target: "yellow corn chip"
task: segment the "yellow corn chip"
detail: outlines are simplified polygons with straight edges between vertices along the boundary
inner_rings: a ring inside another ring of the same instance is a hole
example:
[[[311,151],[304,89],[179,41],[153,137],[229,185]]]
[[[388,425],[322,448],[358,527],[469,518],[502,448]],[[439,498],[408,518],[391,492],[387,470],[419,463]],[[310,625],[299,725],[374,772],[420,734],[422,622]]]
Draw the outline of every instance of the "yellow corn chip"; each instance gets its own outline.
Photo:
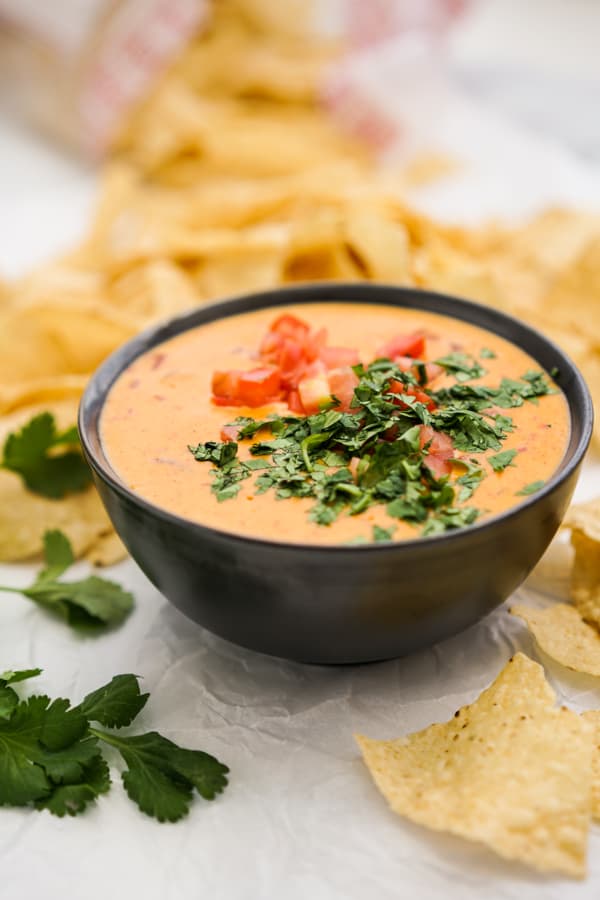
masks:
[[[507,859],[518,860],[541,870],[579,877],[585,874],[586,848],[591,806],[593,728],[573,711],[554,707],[555,695],[545,679],[542,667],[522,654],[517,654],[472,705],[461,708],[449,722],[434,725],[407,737],[385,742],[357,736],[364,760],[377,785],[395,812],[434,830],[446,831],[486,845]]]
[[[571,670],[595,676],[600,676],[600,635],[596,629],[586,623],[576,608],[566,604],[557,604],[542,610],[520,605],[512,607],[510,612],[524,620],[539,646],[550,657]]]
[[[600,497],[584,503],[572,505],[568,510],[563,522],[563,526],[569,528],[581,531],[593,540],[600,544]]]
[[[95,489],[91,487],[85,491],[68,495],[62,500],[49,499],[32,492],[25,487],[20,476],[13,472],[0,470],[0,561],[11,561],[29,558],[40,553],[43,546],[43,535],[46,530],[61,529],[71,541],[75,554],[80,555],[93,546],[99,538],[113,534],[112,526]],[[47,410],[54,415],[59,429],[66,429],[76,422],[78,400],[65,400],[59,402],[23,407],[14,413],[0,417],[0,448],[8,434],[19,429],[34,416]]]
[[[582,617],[588,622],[600,629],[600,497],[589,502],[571,506],[562,524],[571,529],[571,543],[576,553],[571,574],[571,596]]]
[[[594,731],[594,751],[592,759],[592,773],[593,777],[592,790],[592,815],[595,819],[600,820],[600,711],[596,710],[591,710],[582,714],[584,719],[593,725]]]

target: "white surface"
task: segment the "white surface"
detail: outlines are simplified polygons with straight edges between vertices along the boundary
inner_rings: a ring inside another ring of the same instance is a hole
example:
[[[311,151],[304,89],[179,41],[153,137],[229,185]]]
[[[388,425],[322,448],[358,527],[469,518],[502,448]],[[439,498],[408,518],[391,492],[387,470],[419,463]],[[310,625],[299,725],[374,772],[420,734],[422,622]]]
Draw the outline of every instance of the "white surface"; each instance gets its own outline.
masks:
[[[127,897],[167,900],[202,897],[220,900],[351,900],[406,898],[422,900],[535,900],[597,900],[600,893],[600,828],[592,828],[589,880],[582,884],[544,877],[498,859],[482,847],[418,828],[391,814],[360,761],[352,736],[355,731],[382,738],[404,734],[450,717],[458,706],[475,698],[517,648],[539,658],[522,624],[501,609],[462,635],[406,659],[367,666],[335,668],[304,667],[249,653],[211,636],[166,604],[130,562],[111,573],[136,591],[137,607],[131,619],[117,632],[99,639],[79,639],[20,597],[0,593],[0,669],[38,665],[46,670],[33,688],[77,699],[118,672],[140,673],[152,699],[135,726],[141,730],[155,728],[179,743],[213,752],[231,767],[230,788],[214,803],[194,802],[190,818],[177,825],[160,825],[141,815],[122,792],[115,766],[113,791],[83,817],[67,821],[31,811],[0,809],[0,860],[3,900]],[[3,126],[0,135],[2,206],[0,253],[1,271],[17,271],[67,244],[82,225],[91,194],[90,180]],[[556,185],[545,178],[560,155],[563,194],[571,183],[578,202],[587,182],[590,197],[597,188],[595,177],[555,148],[529,143],[516,134],[497,143],[496,125],[484,125],[481,135],[464,134],[467,149],[481,138],[490,154],[479,174],[464,178],[460,189],[446,186],[428,193],[428,204],[446,214],[487,216],[506,211],[515,213],[555,196]],[[562,698],[576,709],[600,706],[599,682],[553,667],[548,671]],[[31,577],[32,566],[0,566],[0,583],[25,585]],[[600,489],[600,467],[590,464],[577,492],[582,499]]]

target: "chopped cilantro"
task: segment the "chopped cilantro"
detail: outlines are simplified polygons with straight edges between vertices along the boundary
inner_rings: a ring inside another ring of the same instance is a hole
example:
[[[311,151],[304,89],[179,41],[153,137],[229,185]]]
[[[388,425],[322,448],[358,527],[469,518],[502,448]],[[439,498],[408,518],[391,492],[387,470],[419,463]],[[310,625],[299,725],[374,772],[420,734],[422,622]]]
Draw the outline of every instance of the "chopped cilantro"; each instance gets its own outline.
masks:
[[[522,489],[516,492],[516,496],[527,496],[535,493],[541,489],[544,486],[545,482],[544,480],[538,480],[525,485]]]
[[[458,465],[464,466],[467,471],[457,479],[457,484],[462,485],[458,495],[458,502],[463,503],[470,499],[476,489],[479,485],[485,474],[479,462],[473,459],[469,460],[463,459],[453,461]]]
[[[481,366],[479,362],[472,357],[464,353],[454,352],[436,360],[436,364],[443,367],[448,374],[454,375],[457,381],[462,382],[481,377],[486,374],[486,370]]]
[[[454,450],[469,454],[496,453],[488,458],[496,472],[511,464],[517,451],[502,451],[502,444],[514,427],[512,419],[492,407],[511,408],[549,392],[550,387],[542,371],[529,371],[519,380],[503,379],[499,387],[463,383],[486,374],[478,361],[463,353],[451,353],[437,362],[456,377],[457,383],[434,392],[426,387],[426,370],[418,360],[409,372],[384,357],[366,366],[360,364],[353,367],[359,381],[355,388],[352,408],[345,412],[334,406],[324,407],[316,414],[305,416],[272,416],[261,421],[241,416],[227,426],[237,428],[237,440],[250,440],[249,459],[239,459],[237,442],[207,442],[189,448],[198,461],[212,463],[212,489],[220,502],[236,497],[243,483],[258,469],[252,488],[258,495],[272,490],[277,499],[306,498],[313,501],[308,511],[309,519],[326,528],[341,515],[359,515],[374,505],[384,506],[389,517],[420,525],[430,534],[473,524],[480,512],[464,506],[486,475],[481,462],[475,459],[453,460],[465,469],[455,480],[434,478],[428,466],[429,443],[421,446],[422,426],[431,426],[435,431],[450,437]],[[417,390],[432,400],[429,404],[416,399]],[[374,532],[373,540],[384,540],[384,530]]]
[[[373,541],[378,543],[381,542],[388,542],[393,539],[393,535],[395,531],[395,526],[386,529],[378,525],[373,525]]]
[[[140,693],[138,678],[130,674],[116,676],[109,683],[87,695],[79,706],[72,707],[67,699],[51,700],[42,694],[22,701],[15,690],[9,686],[40,673],[41,669],[21,672],[9,672],[0,677],[0,805],[31,806],[59,816],[79,814],[110,789],[111,781],[108,767],[102,754],[102,743],[110,745],[120,753],[127,767],[122,778],[127,793],[143,812],[161,821],[176,821],[187,814],[195,789],[204,799],[211,800],[226,787],[228,768],[204,751],[184,749],[155,732],[124,737],[92,727],[92,721],[110,728],[120,728],[130,724],[147,702],[149,695]],[[3,691],[11,691],[4,698]]]
[[[39,572],[33,584],[26,588],[0,587],[4,591],[22,594],[44,608],[59,615],[72,627],[85,626],[108,627],[120,624],[129,614],[133,606],[133,597],[114,582],[93,575],[79,581],[70,582],[59,580],[61,575],[75,562],[70,542],[61,531],[47,531],[44,536],[44,553],[46,566]]]
[[[483,347],[480,352],[480,358],[485,359],[495,359],[497,356],[497,354],[489,348]]]
[[[513,465],[513,460],[517,454],[517,451],[513,449],[505,450],[495,455],[488,457],[488,460],[495,472],[502,472],[506,468]]]
[[[3,446],[0,467],[20,475],[28,490],[51,499],[59,499],[70,493],[83,491],[92,483],[91,472],[80,451],[78,431],[75,425],[59,433],[53,414],[45,411],[34,417],[18,431],[8,435]],[[64,451],[57,453],[57,448]]]

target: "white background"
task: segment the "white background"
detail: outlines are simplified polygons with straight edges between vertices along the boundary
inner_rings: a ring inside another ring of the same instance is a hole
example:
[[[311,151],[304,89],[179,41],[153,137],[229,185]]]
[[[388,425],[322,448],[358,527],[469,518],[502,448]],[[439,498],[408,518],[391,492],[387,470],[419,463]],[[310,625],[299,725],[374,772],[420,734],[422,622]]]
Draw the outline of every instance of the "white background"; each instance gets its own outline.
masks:
[[[449,718],[460,705],[475,698],[518,648],[540,659],[521,622],[501,609],[462,635],[406,659],[360,667],[306,667],[253,654],[214,638],[166,604],[130,561],[111,573],[135,591],[138,606],[130,620],[117,632],[95,640],[78,638],[16,595],[0,594],[0,669],[38,665],[46,669],[36,688],[76,700],[117,673],[132,671],[142,676],[152,699],[138,721],[140,731],[155,728],[181,744],[211,751],[231,767],[231,785],[214,803],[194,802],[190,818],[177,825],[159,825],[139,813],[122,792],[115,765],[113,791],[82,818],[61,821],[42,812],[0,810],[1,897],[6,900],[125,897],[167,900],[198,897],[231,900],[334,900],[405,898],[596,900],[600,894],[600,829],[594,825],[590,848],[590,877],[582,884],[544,877],[498,859],[482,847],[421,829],[390,814],[359,759],[352,733],[388,738]],[[472,164],[454,181],[423,192],[419,201],[442,216],[468,220],[495,215],[519,216],[548,202],[569,201],[600,209],[600,181],[596,167],[572,156],[565,140],[528,135],[468,103],[457,102],[440,127],[442,143],[461,151]],[[94,177],[2,121],[0,127],[0,273],[18,273],[73,241],[82,230],[94,193]],[[490,4],[469,22],[457,43],[460,60],[471,65],[478,52],[506,60],[505,16],[523,8],[523,3]],[[577,709],[600,707],[598,680],[569,674],[543,660],[561,698]],[[35,568],[28,566],[0,566],[0,584],[25,585]],[[600,490],[600,465],[589,462],[577,494],[587,498]],[[589,9],[595,4],[547,2],[556,32],[567,8]],[[543,603],[534,586],[564,594],[565,581],[544,585],[539,579],[519,592]],[[547,50],[534,50],[531,57],[548,59]]]

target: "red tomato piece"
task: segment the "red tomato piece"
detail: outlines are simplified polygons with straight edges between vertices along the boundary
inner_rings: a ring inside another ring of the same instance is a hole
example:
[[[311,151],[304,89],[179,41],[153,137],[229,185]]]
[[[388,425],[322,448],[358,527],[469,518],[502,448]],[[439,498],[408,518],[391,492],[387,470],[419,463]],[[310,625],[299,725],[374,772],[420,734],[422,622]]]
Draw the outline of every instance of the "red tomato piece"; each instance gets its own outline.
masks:
[[[330,394],[334,396],[340,401],[340,405],[336,407],[337,410],[345,412],[350,410],[355,388],[360,381],[351,367],[347,366],[330,370],[328,374],[328,379]]]
[[[295,390],[290,390],[287,396],[287,403],[291,411],[296,413],[300,415],[305,415],[306,412],[301,400],[299,391],[294,389]]]
[[[427,380],[427,384],[428,384],[435,380],[444,373],[443,367],[438,365],[435,363],[426,363],[425,365]]]
[[[253,407],[262,405],[278,397],[280,393],[280,371],[274,367],[262,367],[245,372],[239,372],[238,395],[240,404]]]
[[[324,346],[319,353],[319,357],[328,369],[334,369],[343,367],[356,365],[359,361],[358,351],[352,348],[338,347],[330,347]]]
[[[377,351],[377,356],[382,357],[389,358],[395,361],[397,357],[401,357],[422,358],[425,350],[425,338],[422,334],[417,333],[410,335],[397,335],[380,347]]]
[[[391,380],[389,384],[389,391],[395,394],[403,394],[415,397],[418,402],[423,403],[429,410],[433,409],[436,405],[433,399],[427,394],[414,385],[406,386],[398,380]],[[407,408],[408,404],[399,399],[392,401],[402,408]]]
[[[304,343],[310,332],[310,326],[300,319],[290,314],[283,314],[274,320],[268,331],[293,340],[299,343]]]
[[[320,357],[321,353],[326,346],[328,334],[326,329],[323,328],[315,332],[311,332],[307,335],[303,345],[304,355],[308,361],[313,361]]]
[[[452,470],[452,465],[451,461],[454,456],[454,450],[451,438],[447,435],[436,431],[430,426],[422,425],[420,432],[420,445],[422,449],[427,445],[427,454],[424,461],[434,476],[438,479],[449,475]]]
[[[278,398],[280,391],[280,374],[277,368],[270,366],[266,366],[247,371],[232,370],[227,372],[214,372],[212,381],[213,402],[217,405],[227,405],[238,406],[245,405],[253,407],[260,406]]]
[[[211,387],[213,395],[213,400],[219,405],[227,405],[227,401],[233,401],[238,394],[239,384],[239,371],[228,371],[224,372],[218,371],[214,371],[212,378]]]
[[[220,434],[221,440],[225,442],[236,441],[238,440],[239,431],[241,426],[236,425],[232,424],[227,424],[222,426]]]

